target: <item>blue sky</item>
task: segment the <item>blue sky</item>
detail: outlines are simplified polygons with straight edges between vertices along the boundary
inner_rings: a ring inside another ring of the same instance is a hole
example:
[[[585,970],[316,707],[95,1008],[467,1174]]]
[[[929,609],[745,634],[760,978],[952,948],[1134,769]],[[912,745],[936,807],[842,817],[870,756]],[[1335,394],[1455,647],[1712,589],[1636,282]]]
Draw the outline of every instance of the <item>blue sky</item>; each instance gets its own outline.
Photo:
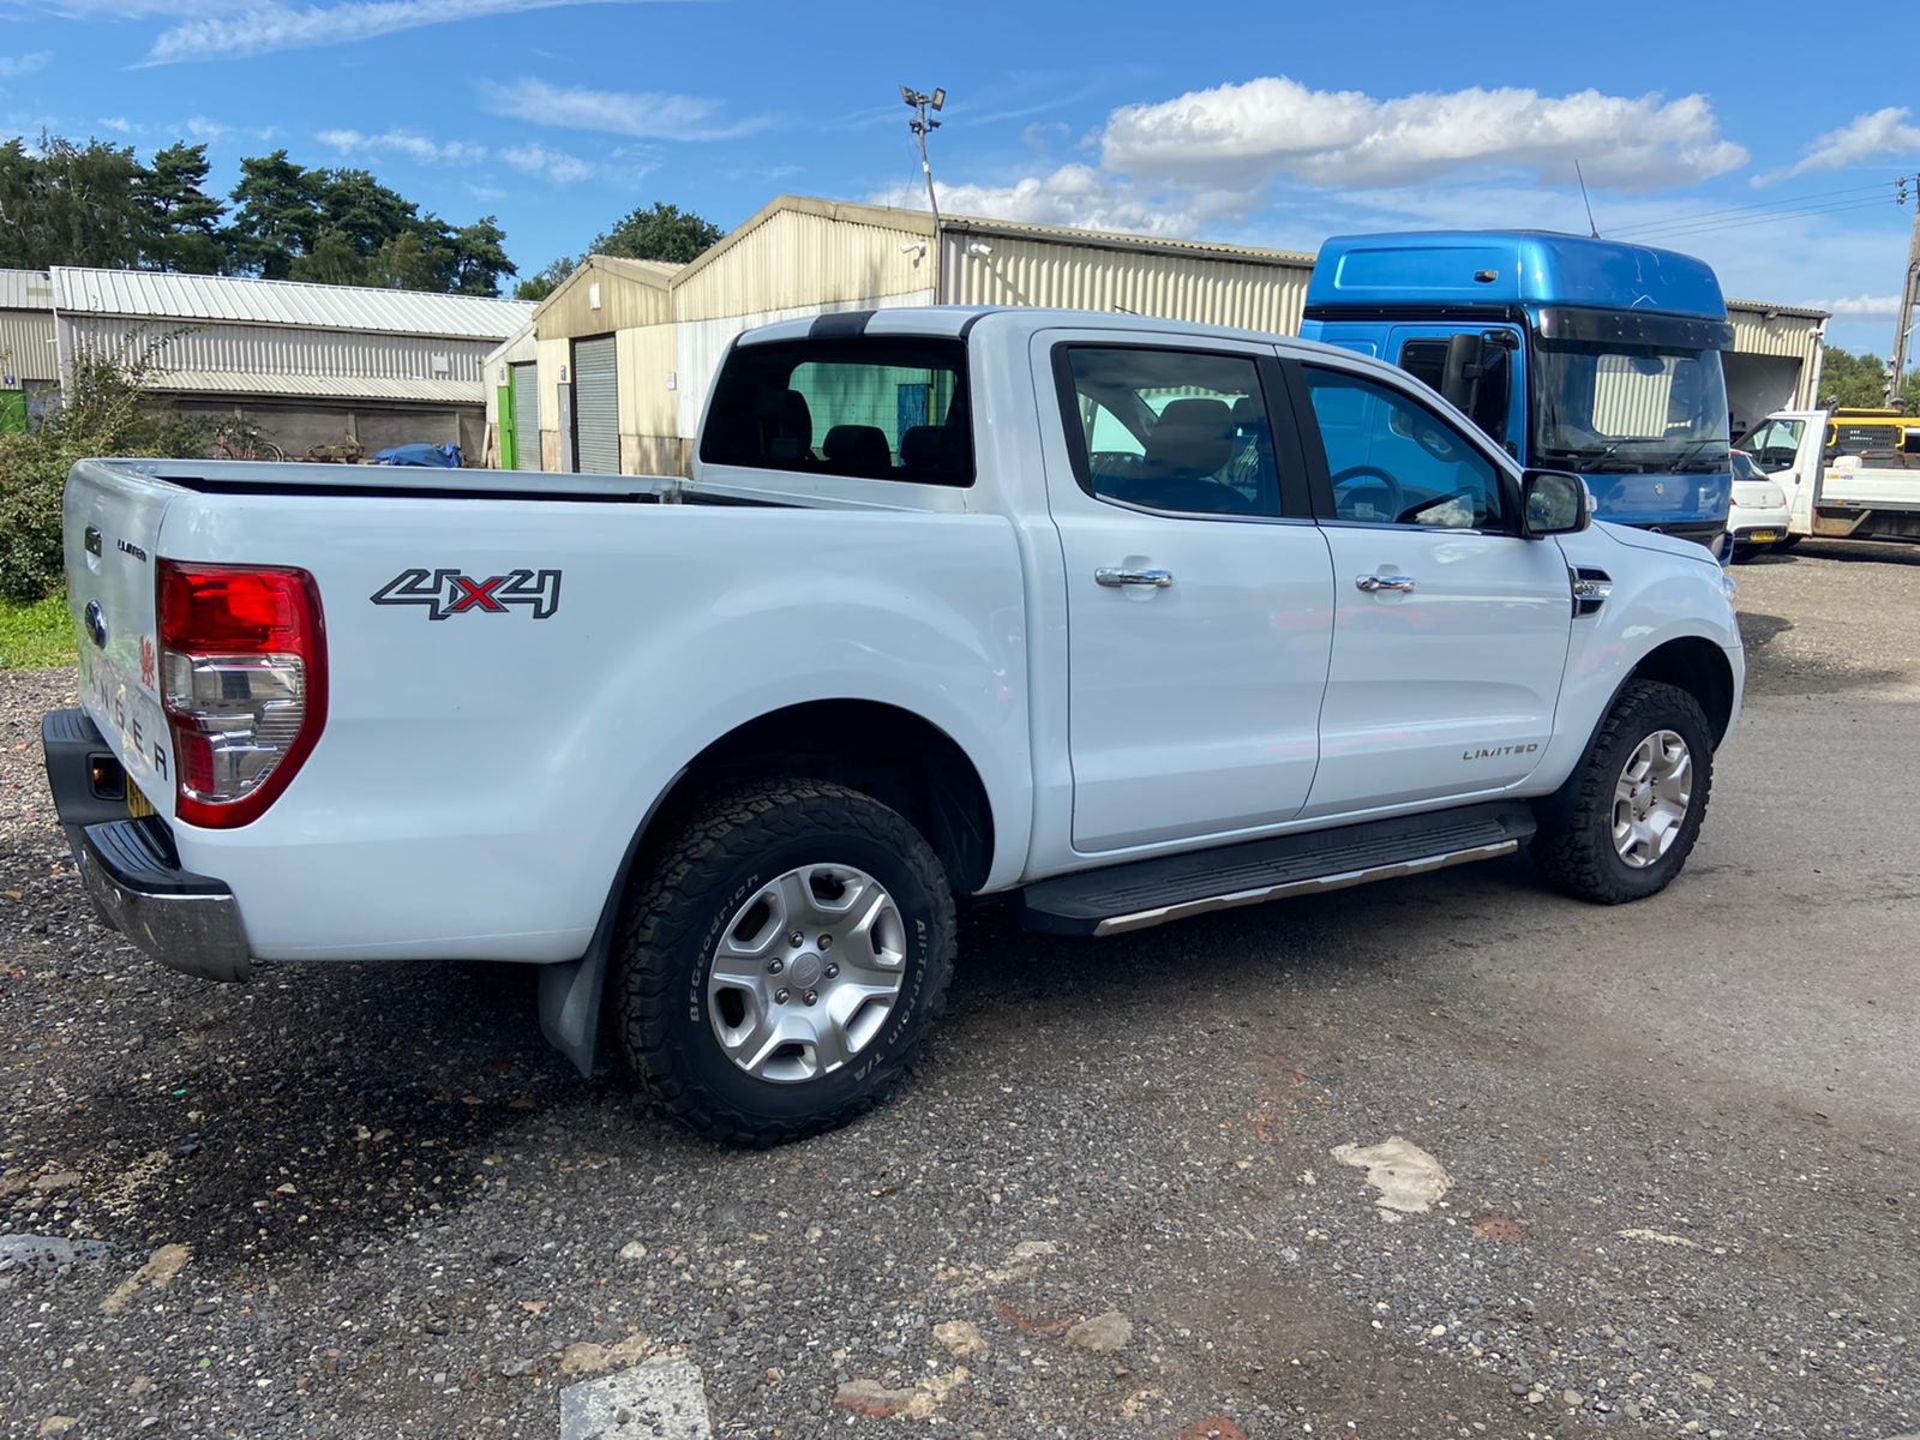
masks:
[[[880,4],[759,0],[561,4],[545,0],[0,0],[0,130],[116,139],[146,152],[179,138],[206,141],[223,187],[241,156],[283,146],[302,164],[360,164],[453,222],[495,213],[524,272],[571,252],[632,206],[664,198],[731,227],[779,191],[923,204],[899,83],[946,87],[952,97],[933,152],[949,210],[1309,249],[1334,230],[1513,224],[1585,229],[1572,164],[1584,166],[1600,228],[1702,254],[1734,295],[1835,307],[1834,340],[1886,354],[1912,211],[1893,204],[1893,177],[1920,169],[1920,92],[1909,45],[1851,45],[1842,64],[1801,62],[1787,36],[1809,37],[1804,6],[1616,3],[1555,23],[1553,6],[1207,4]]]

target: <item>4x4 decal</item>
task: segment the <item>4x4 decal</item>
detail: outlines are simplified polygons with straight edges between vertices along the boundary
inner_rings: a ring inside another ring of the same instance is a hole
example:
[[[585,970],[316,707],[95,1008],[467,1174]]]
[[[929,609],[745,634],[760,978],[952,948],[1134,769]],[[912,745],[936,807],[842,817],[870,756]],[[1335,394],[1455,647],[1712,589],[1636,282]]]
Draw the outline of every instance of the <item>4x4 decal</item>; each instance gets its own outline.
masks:
[[[549,619],[558,609],[562,573],[560,569],[520,569],[479,580],[453,569],[410,568],[389,581],[369,598],[375,605],[410,605],[426,607],[430,621],[440,621],[461,613],[507,613],[510,607],[529,607],[533,620]]]

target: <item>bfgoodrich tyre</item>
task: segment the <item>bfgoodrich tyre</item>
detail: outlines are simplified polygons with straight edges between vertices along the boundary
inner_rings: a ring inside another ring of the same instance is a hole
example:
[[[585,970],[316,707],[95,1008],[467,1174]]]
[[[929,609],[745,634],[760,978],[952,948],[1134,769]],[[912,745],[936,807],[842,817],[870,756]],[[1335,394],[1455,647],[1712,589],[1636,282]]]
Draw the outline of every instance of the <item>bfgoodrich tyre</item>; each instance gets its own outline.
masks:
[[[918,1041],[943,1004],[954,954],[954,904],[944,871],[924,837],[898,813],[863,793],[821,781],[789,780],[757,785],[720,797],[694,817],[635,885],[623,915],[614,989],[618,1035],[627,1060],[647,1094],[678,1120],[708,1137],[763,1147],[844,1125],[886,1097],[900,1077]]]
[[[1710,796],[1713,758],[1711,728],[1697,700],[1684,690],[1662,683],[1636,680],[1624,689],[1598,730],[1586,757],[1559,792],[1538,807],[1539,830],[1532,847],[1537,869],[1549,883],[1567,893],[1596,903],[1617,904],[1645,898],[1665,888],[1680,872],[1697,839]]]

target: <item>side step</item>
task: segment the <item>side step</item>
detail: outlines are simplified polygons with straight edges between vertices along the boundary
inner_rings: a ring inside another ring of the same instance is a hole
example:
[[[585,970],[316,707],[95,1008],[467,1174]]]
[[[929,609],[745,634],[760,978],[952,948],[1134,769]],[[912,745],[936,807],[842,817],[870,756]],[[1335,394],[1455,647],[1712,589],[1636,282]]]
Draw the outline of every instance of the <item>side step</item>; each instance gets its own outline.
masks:
[[[1301,833],[1072,874],[1037,883],[1022,892],[1026,928],[1052,933],[1105,936],[1140,929],[1207,912],[1411,875],[1514,853],[1536,832],[1532,810],[1526,803],[1506,801]]]

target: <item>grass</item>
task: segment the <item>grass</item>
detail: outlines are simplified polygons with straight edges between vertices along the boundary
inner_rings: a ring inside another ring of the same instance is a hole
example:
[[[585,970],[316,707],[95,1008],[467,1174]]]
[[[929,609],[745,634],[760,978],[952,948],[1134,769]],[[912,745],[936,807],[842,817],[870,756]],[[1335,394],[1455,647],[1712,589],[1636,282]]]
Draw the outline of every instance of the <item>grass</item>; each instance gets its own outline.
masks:
[[[72,623],[64,601],[56,598],[30,604],[0,601],[0,670],[48,668],[74,665],[75,657]]]

